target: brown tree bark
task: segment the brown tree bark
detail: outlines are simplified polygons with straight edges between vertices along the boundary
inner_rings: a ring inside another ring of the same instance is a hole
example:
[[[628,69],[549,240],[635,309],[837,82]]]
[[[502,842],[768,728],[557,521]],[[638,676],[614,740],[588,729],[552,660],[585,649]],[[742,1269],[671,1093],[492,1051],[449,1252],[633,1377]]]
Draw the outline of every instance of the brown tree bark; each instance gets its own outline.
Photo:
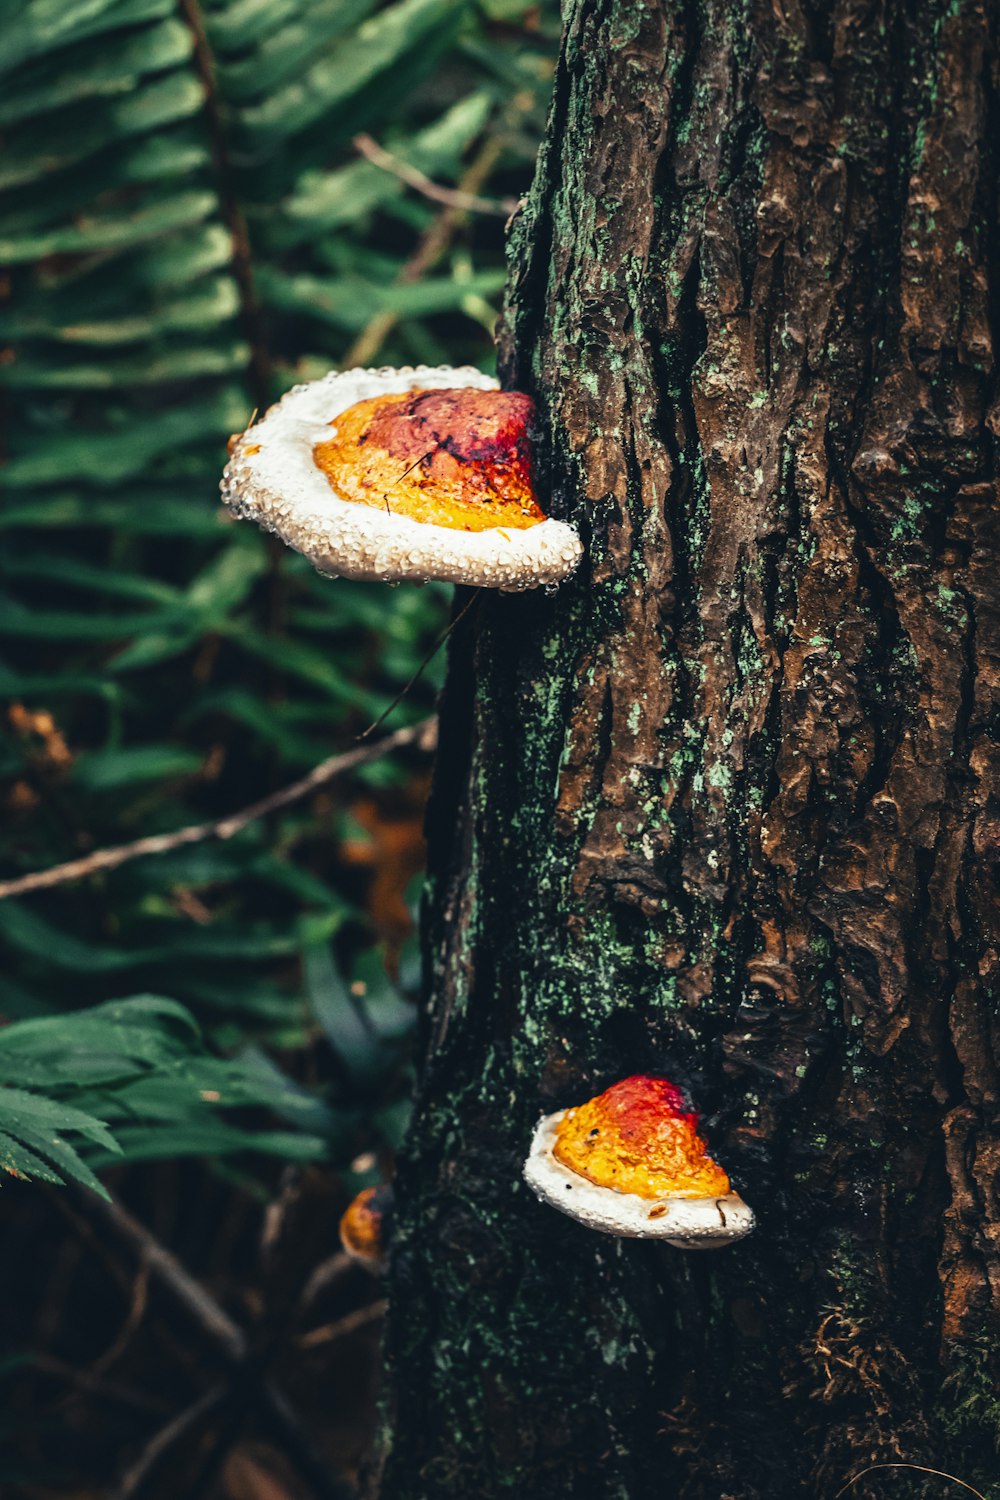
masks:
[[[401,1168],[389,1342],[391,1395],[382,1500],[434,1497],[831,1497],[868,1463],[912,1461],[989,1487],[1000,1420],[995,1358],[1000,1292],[1000,1084],[997,1024],[1000,646],[994,341],[998,290],[996,0],[660,0],[569,0],[551,123],[530,200],[514,226],[502,362],[507,383],[539,398],[553,511],[581,524],[589,561],[557,597],[483,598],[456,631],[430,819],[429,994],[416,1118]],[[735,1248],[701,1255],[599,1236],[534,1201],[518,1177],[535,1118],[640,1070],[667,1072],[701,1108],[712,1148],[760,1218],[756,1234]],[[898,1469],[860,1481],[853,1495],[947,1494],[945,1482]]]

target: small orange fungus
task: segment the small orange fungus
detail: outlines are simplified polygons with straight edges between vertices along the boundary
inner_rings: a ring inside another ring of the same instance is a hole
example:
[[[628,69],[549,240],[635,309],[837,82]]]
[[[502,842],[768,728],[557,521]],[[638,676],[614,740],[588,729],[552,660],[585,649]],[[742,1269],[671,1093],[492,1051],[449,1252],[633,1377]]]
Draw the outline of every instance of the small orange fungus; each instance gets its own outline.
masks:
[[[339,1233],[342,1246],[350,1256],[375,1270],[381,1269],[385,1257],[388,1219],[391,1211],[392,1189],[387,1184],[362,1189],[350,1203],[340,1220]]]

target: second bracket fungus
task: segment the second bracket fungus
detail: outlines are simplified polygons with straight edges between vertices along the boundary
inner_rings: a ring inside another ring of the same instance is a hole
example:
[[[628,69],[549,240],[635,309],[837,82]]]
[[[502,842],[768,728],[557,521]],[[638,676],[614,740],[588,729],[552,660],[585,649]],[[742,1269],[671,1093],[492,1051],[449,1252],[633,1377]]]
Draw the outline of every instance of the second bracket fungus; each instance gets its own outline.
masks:
[[[342,1247],[350,1257],[378,1275],[385,1269],[389,1233],[395,1196],[391,1184],[383,1184],[362,1189],[350,1203],[340,1219],[339,1234]]]
[[[681,1092],[663,1077],[639,1075],[620,1081],[586,1104],[543,1117],[536,1130],[523,1176],[539,1198],[591,1228],[622,1237],[658,1238],[683,1249],[715,1249],[746,1236],[754,1226],[753,1212],[732,1189],[726,1172],[711,1158],[697,1129],[698,1116],[686,1110]]]
[[[569,525],[545,516],[535,492],[530,433],[535,407],[527,395],[499,391],[495,380],[472,368],[413,368],[345,371],[293,389],[256,424],[235,439],[222,484],[222,497],[237,514],[258,521],[328,575],[389,582],[437,580],[516,591],[557,584],[575,569],[583,552],[579,538]]]

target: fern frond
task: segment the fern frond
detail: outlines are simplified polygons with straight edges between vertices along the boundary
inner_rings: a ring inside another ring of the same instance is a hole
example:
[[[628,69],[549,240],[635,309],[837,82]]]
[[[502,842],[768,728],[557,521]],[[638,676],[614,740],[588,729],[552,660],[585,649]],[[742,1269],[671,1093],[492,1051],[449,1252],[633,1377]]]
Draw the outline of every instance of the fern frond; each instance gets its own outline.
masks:
[[[106,1196],[94,1169],[116,1162],[148,1160],[183,1154],[218,1155],[256,1151],[292,1159],[311,1159],[325,1153],[337,1135],[338,1119],[323,1101],[303,1089],[254,1051],[233,1059],[214,1058],[205,1049],[198,1026],[186,1008],[161,996],[139,995],[64,1017],[49,1016],[14,1023],[0,1030],[0,1167],[11,1176],[53,1182],[77,1181]],[[294,1128],[283,1130],[262,1128],[232,1111],[276,1113]]]

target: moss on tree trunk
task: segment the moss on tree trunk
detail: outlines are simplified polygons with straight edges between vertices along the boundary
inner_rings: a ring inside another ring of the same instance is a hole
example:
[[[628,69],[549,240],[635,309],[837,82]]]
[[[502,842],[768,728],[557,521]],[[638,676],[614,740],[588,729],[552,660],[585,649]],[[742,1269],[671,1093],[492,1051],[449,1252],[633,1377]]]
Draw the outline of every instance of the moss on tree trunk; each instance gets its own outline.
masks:
[[[1000,1415],[990,1371],[1000,1295],[997,963],[1000,528],[994,479],[998,104],[995,0],[840,0],[834,4],[570,0],[549,131],[530,199],[515,223],[502,358],[507,383],[538,396],[553,509],[581,524],[590,561],[555,597],[481,597],[455,632],[429,826],[428,995],[416,1120],[398,1172],[399,1222],[391,1289],[389,1434],[380,1475],[382,1500],[595,1498],[831,1496],[866,1463],[912,1460],[988,1485]],[[636,1071],[664,1071],[691,1091],[717,1155],[760,1218],[751,1240],[704,1256],[598,1236],[532,1200],[519,1176],[535,1118]],[[852,1493],[889,1494],[885,1474]],[[897,1473],[892,1493],[920,1492]]]

